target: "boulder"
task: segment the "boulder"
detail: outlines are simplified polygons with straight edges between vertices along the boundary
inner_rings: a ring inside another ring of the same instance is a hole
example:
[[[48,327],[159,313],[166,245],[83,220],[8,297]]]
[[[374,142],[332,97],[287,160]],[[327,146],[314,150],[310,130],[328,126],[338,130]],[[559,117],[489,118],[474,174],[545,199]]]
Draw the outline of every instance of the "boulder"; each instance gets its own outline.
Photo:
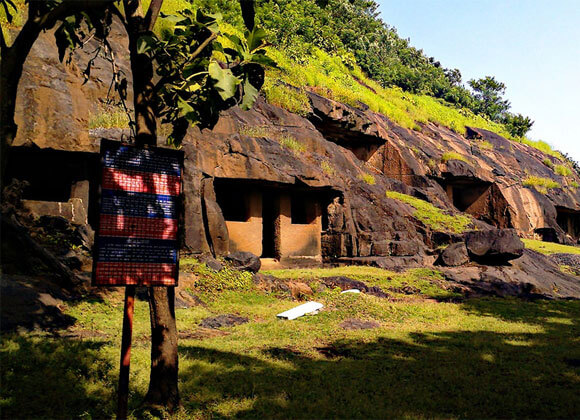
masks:
[[[436,265],[449,266],[459,266],[464,264],[469,261],[469,257],[466,245],[464,242],[461,242],[450,245],[443,250],[440,255],[436,262]]]
[[[225,257],[226,261],[231,263],[235,269],[242,271],[248,271],[256,273],[260,270],[261,264],[260,258],[250,252],[236,251],[236,252],[229,254]]]
[[[493,229],[485,231],[476,231],[468,232],[465,236],[465,244],[470,257],[475,261],[491,265],[501,265],[506,263],[511,260],[521,257],[523,255],[524,245],[514,229]]]

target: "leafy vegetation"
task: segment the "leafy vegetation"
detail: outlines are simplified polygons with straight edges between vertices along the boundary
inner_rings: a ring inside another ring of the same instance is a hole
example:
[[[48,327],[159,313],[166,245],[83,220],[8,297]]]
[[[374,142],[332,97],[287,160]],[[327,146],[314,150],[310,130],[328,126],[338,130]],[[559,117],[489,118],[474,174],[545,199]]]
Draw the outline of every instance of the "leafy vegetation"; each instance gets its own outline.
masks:
[[[471,218],[463,214],[453,215],[447,214],[442,210],[427,202],[409,195],[392,191],[387,191],[386,196],[390,198],[398,200],[408,204],[415,209],[413,216],[432,229],[436,231],[447,231],[457,233],[461,233],[467,230],[472,224]]]
[[[561,185],[557,182],[549,178],[542,177],[536,176],[528,176],[523,182],[524,187],[531,187],[535,188],[539,192],[545,194],[547,193],[549,189],[561,188]]]
[[[580,303],[576,301],[529,301],[501,298],[456,300],[452,293],[438,286],[441,276],[429,270],[412,270],[401,274],[368,267],[341,267],[336,269],[276,271],[268,273],[310,282],[313,286],[323,276],[344,275],[379,286],[393,297],[387,300],[363,294],[354,295],[321,288],[311,298],[326,305],[319,314],[290,321],[276,320],[276,314],[295,306],[298,302],[253,289],[200,295],[208,305],[176,310],[179,333],[179,379],[183,407],[175,414],[145,412],[139,406],[148,388],[150,355],[148,303],[137,300],[135,309],[130,386],[130,418],[303,418],[307,417],[324,418],[574,418],[580,401],[577,393],[580,325]],[[100,298],[68,302],[64,311],[78,320],[71,329],[53,334],[39,333],[3,334],[0,346],[1,368],[0,402],[4,418],[111,418],[115,413],[123,305],[122,293],[114,291]],[[250,318],[247,324],[210,331],[198,328],[203,318],[230,313]],[[353,318],[378,323],[378,329],[346,330],[343,323]],[[408,295],[395,291],[407,286],[415,293]]]
[[[554,242],[546,242],[538,240],[522,239],[526,247],[535,251],[548,255],[557,253],[580,254],[580,247],[571,246],[553,243]]]

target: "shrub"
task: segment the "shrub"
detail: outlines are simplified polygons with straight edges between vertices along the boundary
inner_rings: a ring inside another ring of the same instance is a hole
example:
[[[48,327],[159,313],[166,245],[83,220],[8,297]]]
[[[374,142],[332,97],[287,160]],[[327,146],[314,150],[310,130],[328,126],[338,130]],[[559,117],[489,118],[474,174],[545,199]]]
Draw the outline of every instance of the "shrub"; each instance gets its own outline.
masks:
[[[547,193],[549,189],[557,188],[561,188],[561,185],[557,182],[549,178],[540,177],[536,176],[528,176],[523,182],[524,187],[533,187],[539,192],[543,194]]]
[[[580,186],[580,184],[578,182],[574,181],[573,180],[570,184],[571,187],[577,189],[575,188],[579,188]]]
[[[572,170],[568,167],[565,165],[559,164],[554,167],[554,172],[559,175],[564,176],[564,177],[572,175]]]
[[[441,160],[444,164],[451,160],[457,160],[462,161],[467,163],[471,163],[469,159],[466,157],[456,152],[450,151],[452,152],[446,152],[442,154]]]
[[[396,199],[409,205],[415,209],[413,216],[432,229],[438,231],[445,231],[457,233],[463,233],[472,223],[471,218],[465,215],[454,215],[446,214],[443,210],[436,207],[432,204],[420,199],[404,194],[392,191],[387,191],[385,195],[389,198]]]
[[[373,185],[376,183],[375,178],[373,175],[367,173],[359,175],[359,179],[360,179],[367,184],[372,185]]]

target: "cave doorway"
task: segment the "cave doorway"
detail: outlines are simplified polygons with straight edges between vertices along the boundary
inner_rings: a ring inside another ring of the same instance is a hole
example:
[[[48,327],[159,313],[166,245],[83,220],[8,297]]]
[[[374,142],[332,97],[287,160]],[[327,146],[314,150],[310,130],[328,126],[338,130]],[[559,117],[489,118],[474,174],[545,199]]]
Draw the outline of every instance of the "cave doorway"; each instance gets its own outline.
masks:
[[[22,198],[27,206],[35,212],[44,212],[48,215],[54,215],[65,203],[70,207],[71,200],[75,200],[75,206],[80,205],[84,213],[83,221],[94,227],[98,217],[98,210],[97,206],[98,198],[98,169],[99,157],[98,153],[65,151],[27,147],[12,147],[10,151],[10,158],[7,165],[6,174],[8,180],[15,179],[28,182],[29,186],[24,189]],[[75,223],[80,221],[74,219]]]
[[[263,228],[262,241],[262,258],[271,258],[280,259],[280,196],[274,192],[267,190],[263,192],[262,207]]]
[[[556,207],[557,215],[557,222],[558,224],[566,234],[570,236],[577,242],[580,238],[580,211],[575,210],[563,207]]]
[[[509,228],[513,227],[509,210],[509,205],[501,190],[497,184],[477,180],[467,179],[453,179],[451,180],[445,180],[442,185],[446,192],[449,199],[458,210],[471,215],[475,218],[498,228]]]

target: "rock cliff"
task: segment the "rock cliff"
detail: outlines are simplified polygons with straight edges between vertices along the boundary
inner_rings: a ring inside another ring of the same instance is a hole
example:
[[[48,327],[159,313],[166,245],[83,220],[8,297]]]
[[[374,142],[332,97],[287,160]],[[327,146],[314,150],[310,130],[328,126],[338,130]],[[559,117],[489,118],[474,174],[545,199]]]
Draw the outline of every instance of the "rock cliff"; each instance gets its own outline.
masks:
[[[387,190],[403,193],[429,203],[446,216],[468,215],[472,220],[465,229],[514,228],[521,237],[537,237],[562,243],[577,243],[580,236],[580,194],[578,173],[558,175],[553,167],[565,163],[530,146],[512,141],[485,130],[469,126],[464,134],[432,123],[421,124],[419,130],[407,130],[361,104],[355,108],[309,91],[310,111],[303,117],[259,100],[251,111],[232,109],[224,113],[213,130],[190,129],[182,146],[185,153],[185,234],[183,247],[185,252],[223,255],[235,250],[250,251],[263,258],[300,262],[360,263],[392,268],[433,264],[438,246],[460,241],[462,232],[437,228],[419,216],[414,206],[386,195]],[[95,221],[96,183],[95,163],[100,138],[126,139],[127,128],[89,128],[88,121],[107,94],[109,83],[108,63],[97,61],[89,82],[83,85],[80,72],[89,56],[78,51],[69,66],[60,65],[50,33],[36,43],[20,84],[17,111],[18,135],[12,151],[9,173],[18,178],[27,178],[32,185],[28,199],[58,202],[82,198],[89,224]],[[120,38],[117,59],[120,68],[129,68]],[[552,180],[551,188],[529,182],[530,176]],[[36,167],[21,171],[34,156],[39,163]],[[52,182],[59,184],[51,198],[46,186]],[[68,169],[51,182],[50,173],[59,173],[58,167]]]

